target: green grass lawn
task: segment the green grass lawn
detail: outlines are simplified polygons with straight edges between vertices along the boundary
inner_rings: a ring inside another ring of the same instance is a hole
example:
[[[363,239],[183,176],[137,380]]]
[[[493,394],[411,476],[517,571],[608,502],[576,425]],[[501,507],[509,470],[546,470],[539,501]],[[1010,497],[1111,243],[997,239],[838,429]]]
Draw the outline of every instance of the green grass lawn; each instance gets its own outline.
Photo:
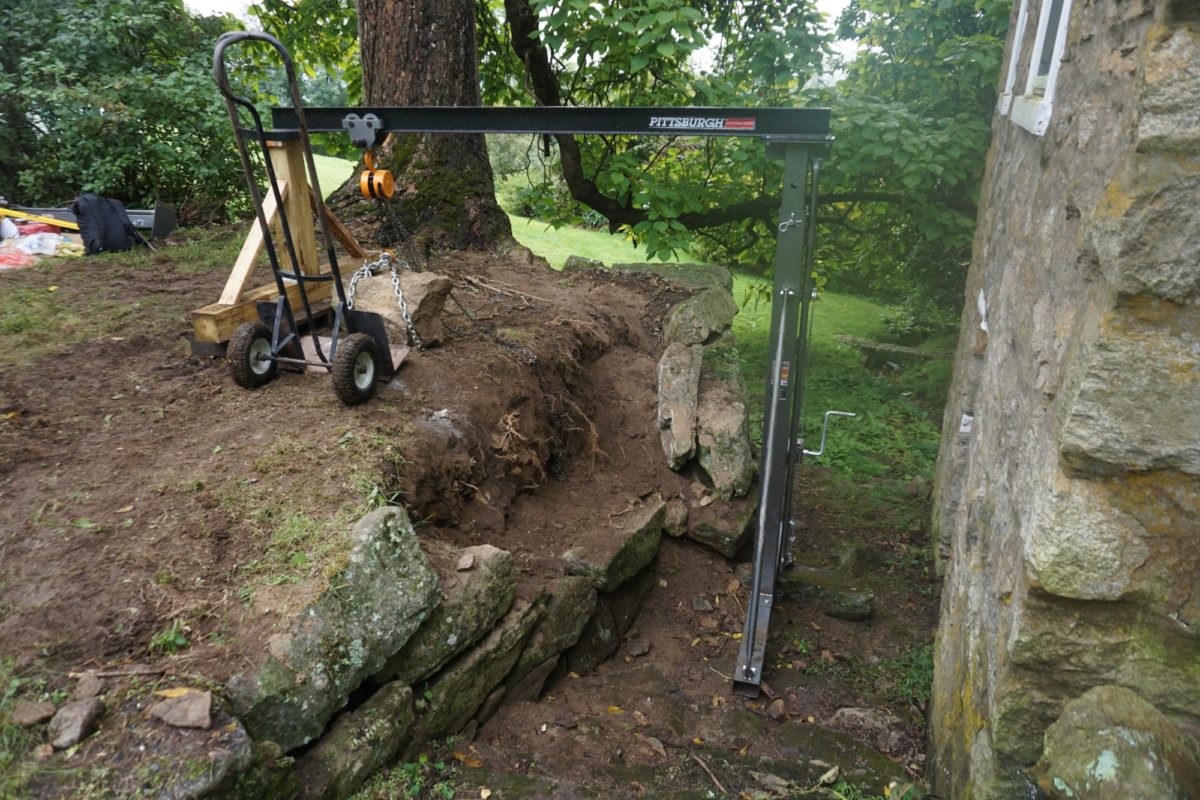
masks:
[[[357,168],[356,162],[338,158],[314,154],[314,162],[317,172],[318,180],[323,193],[327,196],[341,186],[345,181]]]
[[[556,269],[561,269],[569,256],[574,255],[601,261],[607,264],[642,262],[649,260],[643,248],[636,246],[628,239],[620,235],[611,235],[602,230],[590,230],[572,227],[554,228],[543,222],[509,213],[513,234],[520,243],[544,258]],[[681,253],[673,260],[677,262],[689,262],[697,260],[688,253]]]

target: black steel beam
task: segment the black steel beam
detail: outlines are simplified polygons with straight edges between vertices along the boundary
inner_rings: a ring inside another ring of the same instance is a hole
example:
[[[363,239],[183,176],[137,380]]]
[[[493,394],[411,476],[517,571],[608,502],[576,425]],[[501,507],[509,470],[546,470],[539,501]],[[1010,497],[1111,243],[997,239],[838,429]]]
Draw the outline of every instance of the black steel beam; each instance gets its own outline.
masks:
[[[303,109],[308,129],[314,132],[344,131],[343,120],[352,113],[361,117],[372,113],[382,121],[381,133],[394,132],[664,135],[757,137],[780,141],[823,143],[828,141],[830,110],[823,108],[633,107],[611,108],[570,107],[313,107]],[[295,108],[273,108],[272,123],[277,132],[285,134],[299,128]]]

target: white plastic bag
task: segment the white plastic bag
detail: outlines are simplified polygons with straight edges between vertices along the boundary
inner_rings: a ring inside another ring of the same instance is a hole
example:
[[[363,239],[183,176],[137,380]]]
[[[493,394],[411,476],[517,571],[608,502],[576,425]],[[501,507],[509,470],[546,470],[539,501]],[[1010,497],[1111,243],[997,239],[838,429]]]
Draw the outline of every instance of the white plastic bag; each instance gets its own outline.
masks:
[[[59,246],[65,241],[61,235],[49,233],[38,233],[28,236],[20,237],[15,240],[15,246],[21,251],[31,255],[45,255],[50,256],[54,255]]]

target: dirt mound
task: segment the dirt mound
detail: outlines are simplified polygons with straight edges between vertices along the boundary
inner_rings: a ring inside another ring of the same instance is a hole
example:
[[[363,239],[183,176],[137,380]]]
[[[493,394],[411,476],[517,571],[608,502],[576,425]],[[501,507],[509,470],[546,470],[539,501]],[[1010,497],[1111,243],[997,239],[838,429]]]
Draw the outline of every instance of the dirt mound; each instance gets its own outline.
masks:
[[[0,274],[0,291],[43,292],[47,283],[62,285],[57,307],[82,316],[117,312],[100,333],[73,344],[42,344],[38,357],[9,359],[0,382],[0,645],[21,674],[41,676],[47,691],[71,688],[67,671],[126,667],[220,684],[247,667],[289,616],[323,590],[346,556],[349,525],[372,508],[395,503],[408,507],[420,538],[463,547],[487,543],[512,552],[517,573],[529,581],[564,575],[564,552],[603,538],[647,498],[679,499],[710,514],[721,507],[699,475],[668,470],[656,424],[656,371],[665,312],[694,291],[653,274],[599,271],[556,273],[520,248],[503,252],[447,254],[426,266],[453,279],[442,344],[412,354],[372,403],[348,409],[336,400],[325,377],[287,373],[255,393],[233,386],[223,361],[189,354],[187,312],[218,296],[225,274],[219,269],[196,272],[168,255],[131,268],[114,261],[102,271],[71,264]],[[693,545],[666,541],[647,607],[596,684],[563,678],[550,701],[507,706],[480,731],[480,761],[510,771],[515,752],[542,748],[541,726],[608,714],[607,688],[618,671],[651,659],[684,706],[742,705],[727,694],[745,596],[728,561]],[[831,665],[811,681],[767,679],[790,698],[791,714],[824,719],[839,705],[863,705],[863,693],[834,681],[837,668],[856,647],[895,656],[882,625],[873,634],[813,611],[784,617],[772,652],[805,651],[792,660]],[[649,718],[653,725],[628,729],[592,723],[589,742],[605,742],[579,774],[596,786],[634,778],[602,769],[613,760],[652,765],[660,756],[646,736],[675,749],[696,738],[770,758],[751,734],[668,732],[666,718]],[[880,603],[901,626],[916,618],[932,622],[933,600],[891,587]],[[920,748],[920,725],[907,722],[893,754],[911,758]],[[95,746],[77,755],[75,768],[100,767],[110,755]],[[820,545],[831,554],[841,546],[832,529]],[[765,703],[747,711],[763,722]],[[877,549],[891,547],[881,531]]]

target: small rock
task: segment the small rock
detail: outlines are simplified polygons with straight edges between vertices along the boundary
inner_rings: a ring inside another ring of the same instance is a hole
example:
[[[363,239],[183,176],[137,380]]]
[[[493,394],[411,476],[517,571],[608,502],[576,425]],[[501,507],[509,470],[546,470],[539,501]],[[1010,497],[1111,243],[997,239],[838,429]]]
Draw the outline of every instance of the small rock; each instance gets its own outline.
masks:
[[[86,700],[100,695],[104,687],[103,681],[97,676],[95,672],[89,670],[80,677],[73,695],[73,700]]]
[[[706,495],[701,497],[698,502],[701,507],[706,507],[709,505],[711,505],[714,499],[711,495]]]
[[[64,706],[56,712],[49,725],[49,739],[54,749],[65,749],[73,746],[95,731],[100,717],[104,712],[105,706],[97,697],[84,700],[75,701]]]
[[[705,598],[699,597],[692,600],[692,607],[694,611],[707,613],[713,611],[713,606],[711,602]]]
[[[593,259],[578,255],[569,255],[564,263],[563,272],[594,269],[603,269],[605,266],[603,261]]]
[[[873,593],[866,592],[846,590],[831,592],[825,600],[823,612],[829,616],[850,621],[867,621],[873,616]]]
[[[650,644],[647,640],[639,638],[629,640],[627,648],[628,654],[635,657],[643,656],[649,653],[650,649]]]
[[[710,616],[699,617],[699,622],[702,628],[712,630],[720,626],[718,620]]]
[[[686,505],[681,498],[674,498],[667,503],[666,514],[663,525],[664,532],[673,537],[681,537],[686,533],[689,513]]]
[[[753,579],[753,564],[749,562],[745,562],[737,565],[735,572],[735,576],[742,587],[750,589]]]
[[[900,719],[885,710],[860,707],[843,707],[838,710],[829,721],[834,728],[857,733],[865,733],[879,750],[888,753],[894,752],[902,746],[903,740],[900,730],[904,724]]]
[[[473,553],[465,553],[459,560],[457,566],[457,571],[468,571],[472,569],[474,565],[475,558]]]
[[[185,694],[164,700],[154,704],[148,710],[148,715],[174,727],[208,729],[212,726],[211,714],[212,696],[210,691],[189,691]]]
[[[54,755],[54,749],[52,745],[48,743],[44,743],[37,746],[33,751],[35,760],[39,761],[43,761]]]
[[[56,708],[52,702],[46,701],[17,700],[12,713],[12,721],[19,726],[26,727],[42,723],[54,716]]]

